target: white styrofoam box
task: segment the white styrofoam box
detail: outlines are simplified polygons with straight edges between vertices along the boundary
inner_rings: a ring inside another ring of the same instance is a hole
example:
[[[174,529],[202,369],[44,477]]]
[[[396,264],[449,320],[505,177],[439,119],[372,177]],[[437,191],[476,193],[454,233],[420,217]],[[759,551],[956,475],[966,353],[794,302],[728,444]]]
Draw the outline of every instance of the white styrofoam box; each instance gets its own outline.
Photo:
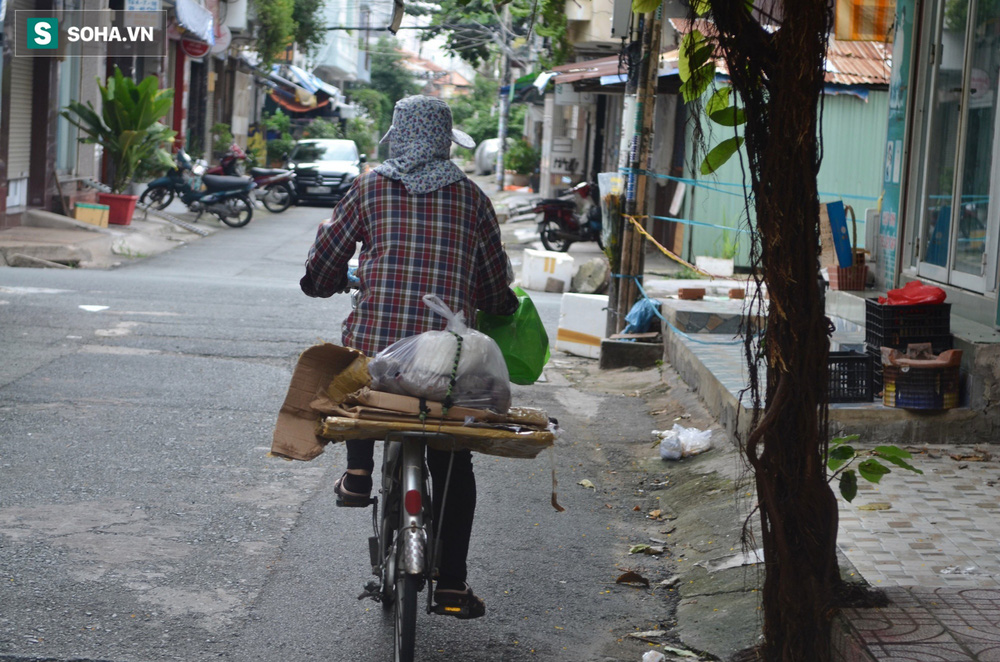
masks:
[[[545,291],[548,278],[554,278],[562,280],[568,289],[574,272],[574,258],[566,253],[529,249],[524,249],[522,263],[521,287],[528,290]]]
[[[555,348],[575,355],[596,359],[600,358],[601,341],[605,336],[607,317],[608,296],[586,294],[568,293],[563,295],[562,299]]]

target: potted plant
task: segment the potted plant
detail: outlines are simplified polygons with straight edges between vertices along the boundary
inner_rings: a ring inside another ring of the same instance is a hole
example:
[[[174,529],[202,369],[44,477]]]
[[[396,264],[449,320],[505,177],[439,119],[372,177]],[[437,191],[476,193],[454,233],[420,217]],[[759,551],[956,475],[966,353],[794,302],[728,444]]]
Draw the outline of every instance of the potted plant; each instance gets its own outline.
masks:
[[[505,170],[513,174],[512,185],[524,186],[530,184],[530,177],[535,174],[540,162],[541,152],[532,146],[523,137],[509,146],[504,158]]]
[[[170,154],[165,148],[177,134],[158,121],[169,112],[173,102],[173,89],[160,90],[156,76],[149,76],[138,84],[128,78],[117,67],[105,86],[98,82],[102,103],[100,112],[96,111],[91,103],[71,102],[60,114],[81,130],[80,142],[101,145],[108,160],[110,193],[99,194],[99,201],[110,206],[109,223],[130,224],[138,196],[123,194],[135,176],[141,164],[155,162],[169,168],[173,166]]]

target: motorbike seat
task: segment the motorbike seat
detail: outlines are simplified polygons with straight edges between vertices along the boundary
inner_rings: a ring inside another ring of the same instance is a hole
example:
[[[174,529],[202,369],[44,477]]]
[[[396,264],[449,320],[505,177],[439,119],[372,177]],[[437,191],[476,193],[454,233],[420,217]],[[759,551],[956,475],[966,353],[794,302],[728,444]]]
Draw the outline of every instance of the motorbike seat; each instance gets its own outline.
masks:
[[[557,198],[552,198],[548,199],[543,199],[536,203],[538,205],[572,209],[576,209],[576,203],[571,200],[565,200]]]
[[[269,176],[283,174],[289,172],[288,170],[279,168],[267,168],[253,167],[250,171],[252,176]]]
[[[207,189],[216,191],[231,190],[246,188],[253,180],[249,177],[245,177],[218,175],[211,175],[205,174],[202,179]]]

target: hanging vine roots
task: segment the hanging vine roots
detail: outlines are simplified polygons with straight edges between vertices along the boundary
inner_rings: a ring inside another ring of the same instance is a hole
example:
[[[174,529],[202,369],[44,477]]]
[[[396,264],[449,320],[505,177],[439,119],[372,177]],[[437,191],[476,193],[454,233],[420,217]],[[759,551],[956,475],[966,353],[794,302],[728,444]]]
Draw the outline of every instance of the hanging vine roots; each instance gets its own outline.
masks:
[[[766,661],[823,662],[830,659],[830,617],[839,576],[836,558],[837,504],[826,480],[824,461],[827,442],[827,372],[828,338],[819,280],[819,204],[816,179],[821,159],[819,129],[827,38],[833,22],[828,0],[774,0],[767,12],[781,28],[767,31],[747,10],[746,0],[710,0],[718,47],[747,116],[744,133],[752,195],[746,202],[748,216],[752,204],[757,228],[751,247],[751,265],[758,288],[747,306],[747,320],[767,314],[767,327],[762,337],[744,333],[753,417],[750,434],[742,441],[745,458],[753,471],[760,516],[760,537],[766,558],[762,603],[764,642],[759,652]],[[766,310],[760,284],[766,285],[770,302]],[[762,358],[767,368],[766,376],[759,373],[758,360]]]

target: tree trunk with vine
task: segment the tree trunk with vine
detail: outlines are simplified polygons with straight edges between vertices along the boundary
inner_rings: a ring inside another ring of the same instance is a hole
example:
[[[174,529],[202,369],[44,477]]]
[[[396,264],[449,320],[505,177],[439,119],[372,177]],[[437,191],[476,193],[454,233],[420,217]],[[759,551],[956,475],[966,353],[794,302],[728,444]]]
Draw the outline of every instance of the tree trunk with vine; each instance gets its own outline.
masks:
[[[830,660],[830,619],[834,590],[839,578],[836,556],[837,504],[826,479],[828,334],[819,281],[819,204],[816,179],[820,164],[819,113],[824,80],[824,59],[832,17],[828,0],[776,0],[774,5],[780,29],[768,32],[746,11],[747,0],[712,0],[710,13],[718,31],[717,39],[735,89],[747,113],[744,134],[752,189],[757,231],[750,256],[757,280],[767,286],[766,331],[758,338],[747,332],[745,345],[755,417],[742,449],[754,472],[765,561],[763,596],[763,656],[765,660],[791,662]],[[750,320],[766,312],[760,289],[750,305]],[[758,372],[759,359],[766,365],[766,378]]]

